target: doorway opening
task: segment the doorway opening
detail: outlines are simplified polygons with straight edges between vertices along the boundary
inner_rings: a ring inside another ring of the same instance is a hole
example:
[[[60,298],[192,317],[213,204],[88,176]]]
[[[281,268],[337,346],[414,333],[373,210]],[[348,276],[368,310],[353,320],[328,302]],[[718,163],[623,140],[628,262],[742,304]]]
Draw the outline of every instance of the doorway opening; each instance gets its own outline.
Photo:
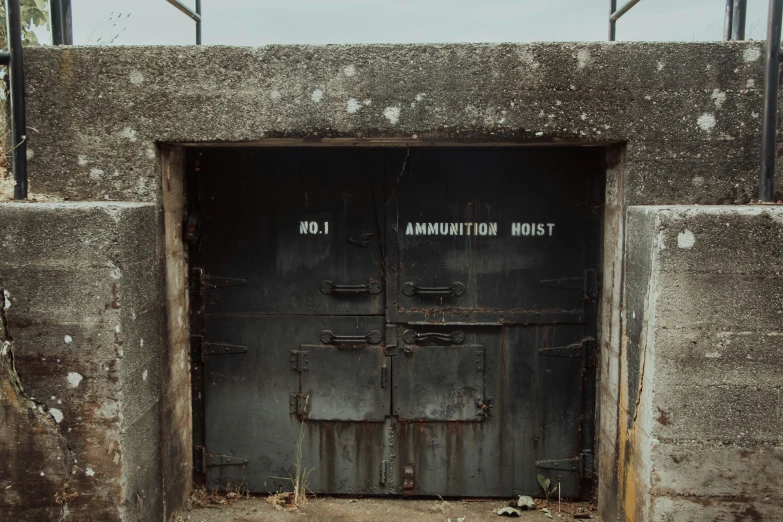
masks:
[[[560,485],[564,498],[592,494],[599,276],[606,165],[603,147],[210,147],[189,149],[186,163],[193,350],[193,435],[197,476],[213,486],[244,482],[252,492],[272,492],[286,487],[301,436],[302,465],[311,470],[310,487],[315,493],[392,495],[501,496],[540,494],[539,474]]]

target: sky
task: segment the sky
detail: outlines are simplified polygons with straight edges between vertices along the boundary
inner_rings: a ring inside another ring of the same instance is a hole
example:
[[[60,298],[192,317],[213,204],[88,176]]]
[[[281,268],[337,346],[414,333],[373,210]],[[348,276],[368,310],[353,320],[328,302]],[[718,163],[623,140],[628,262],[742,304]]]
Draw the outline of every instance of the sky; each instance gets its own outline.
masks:
[[[203,44],[256,46],[272,44],[384,43],[587,41],[607,40],[608,0],[202,0],[203,18]],[[195,43],[195,23],[165,0],[72,0],[75,45],[185,45]],[[725,0],[642,0],[617,24],[617,41],[708,41],[722,39]],[[746,38],[765,39],[768,0],[748,0]],[[194,7],[194,0],[183,0],[185,4]]]

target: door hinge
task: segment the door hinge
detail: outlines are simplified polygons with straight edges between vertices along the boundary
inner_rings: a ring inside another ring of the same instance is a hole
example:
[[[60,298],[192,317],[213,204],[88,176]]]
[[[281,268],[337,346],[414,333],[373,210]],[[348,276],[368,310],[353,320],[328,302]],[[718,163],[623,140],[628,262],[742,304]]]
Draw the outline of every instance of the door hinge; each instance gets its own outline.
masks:
[[[597,271],[593,269],[584,270],[584,276],[579,276],[540,280],[539,283],[542,287],[572,290],[583,290],[585,300],[591,300],[597,298],[598,294],[598,280]]]
[[[303,351],[292,350],[290,354],[290,370],[300,372],[309,372],[309,352]]]
[[[302,417],[308,415],[309,411],[309,395],[300,393],[292,393],[290,397],[290,413]]]
[[[194,471],[200,473],[205,473],[207,467],[240,466],[244,466],[248,464],[248,459],[241,457],[232,456],[207,453],[204,446],[194,446]]]
[[[536,468],[579,472],[581,478],[588,479],[592,478],[593,474],[593,458],[592,451],[588,450],[583,450],[578,457],[574,457],[567,459],[535,461]]]
[[[592,354],[595,353],[596,340],[592,337],[585,337],[579,342],[564,346],[546,348],[542,348],[538,350],[539,355],[575,359],[581,359],[585,357],[588,364],[592,358]]]
[[[241,354],[248,353],[248,348],[244,346],[225,343],[211,343],[206,341],[202,335],[191,335],[191,361],[203,363],[205,356],[224,355]]]

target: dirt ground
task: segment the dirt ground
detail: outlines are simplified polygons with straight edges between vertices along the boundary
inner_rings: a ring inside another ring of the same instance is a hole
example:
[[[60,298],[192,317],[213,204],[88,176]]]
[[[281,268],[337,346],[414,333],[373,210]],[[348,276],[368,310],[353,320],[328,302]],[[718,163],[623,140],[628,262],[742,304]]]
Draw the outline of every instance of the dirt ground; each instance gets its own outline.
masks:
[[[434,522],[501,522],[505,520],[518,520],[524,522],[545,522],[549,520],[574,521],[569,513],[580,507],[590,510],[589,503],[563,503],[559,514],[557,501],[548,505],[538,500],[539,509],[535,511],[523,511],[521,517],[510,518],[496,514],[494,510],[509,505],[509,500],[463,500],[457,499],[439,500],[319,497],[311,500],[302,508],[285,508],[273,506],[264,495],[227,501],[213,499],[199,507],[191,503],[179,516],[178,522],[254,522],[258,521],[281,522],[310,522],[333,521],[343,522],[384,521],[403,522],[407,521]],[[591,521],[602,522],[596,511],[589,511]],[[548,517],[542,509],[548,507],[553,518]]]

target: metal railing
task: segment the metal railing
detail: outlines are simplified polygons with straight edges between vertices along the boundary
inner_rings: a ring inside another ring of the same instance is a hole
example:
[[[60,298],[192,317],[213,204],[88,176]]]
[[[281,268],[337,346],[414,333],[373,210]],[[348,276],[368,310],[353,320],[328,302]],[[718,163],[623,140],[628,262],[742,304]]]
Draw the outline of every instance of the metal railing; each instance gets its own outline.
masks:
[[[169,3],[191,18],[196,23],[196,45],[201,45],[201,25],[202,21],[201,12],[201,0],[195,0],[195,11],[191,9],[179,0],[165,0]]]

